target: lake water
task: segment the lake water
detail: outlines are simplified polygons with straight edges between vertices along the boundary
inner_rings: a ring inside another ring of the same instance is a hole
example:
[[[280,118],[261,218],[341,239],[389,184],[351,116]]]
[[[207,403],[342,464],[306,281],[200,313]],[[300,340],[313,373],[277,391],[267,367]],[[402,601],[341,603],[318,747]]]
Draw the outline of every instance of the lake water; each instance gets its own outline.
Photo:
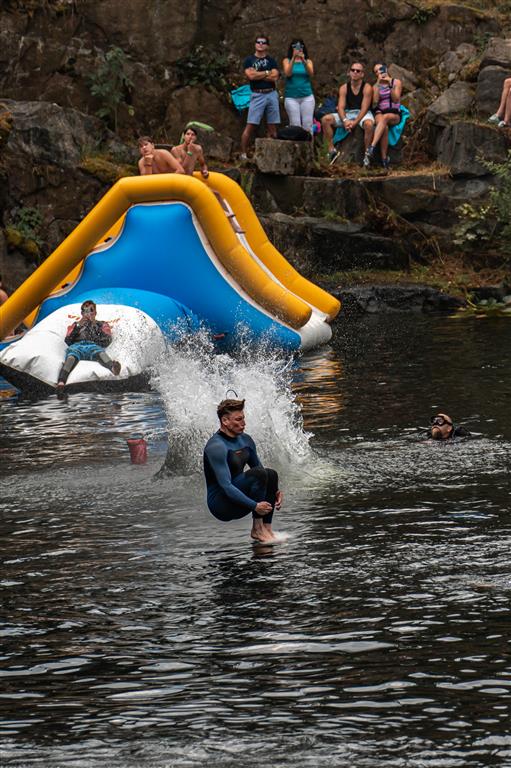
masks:
[[[511,620],[511,532],[508,471],[511,442],[511,322],[507,319],[465,319],[396,315],[338,322],[331,346],[304,356],[294,364],[266,353],[241,352],[237,361],[211,355],[206,343],[172,352],[159,366],[153,392],[113,396],[73,395],[66,401],[0,404],[0,597],[0,766],[74,766],[78,768],[154,766],[322,766],[393,767],[510,766]],[[287,535],[277,546],[252,545],[248,538],[249,520],[219,524],[205,509],[201,457],[204,441],[216,428],[213,406],[230,387],[246,399],[247,431],[256,438],[264,462],[279,469],[286,502],[274,525]],[[472,431],[475,439],[443,444],[422,441],[421,430],[436,410],[446,411]],[[140,431],[148,438],[149,460],[145,466],[131,466],[125,438]]]

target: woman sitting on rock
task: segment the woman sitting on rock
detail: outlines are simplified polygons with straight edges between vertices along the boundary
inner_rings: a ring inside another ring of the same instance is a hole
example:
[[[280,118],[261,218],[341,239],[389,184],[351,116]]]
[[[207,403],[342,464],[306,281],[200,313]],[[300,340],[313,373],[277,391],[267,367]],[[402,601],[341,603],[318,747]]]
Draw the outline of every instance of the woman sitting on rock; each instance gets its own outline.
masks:
[[[500,128],[504,128],[511,127],[511,78],[506,78],[503,83],[500,103],[497,112],[490,116],[488,120],[489,124],[495,124]]]
[[[283,59],[282,66],[286,79],[284,97],[284,104],[290,125],[299,126],[312,134],[313,119],[315,106],[315,99],[313,93],[311,79],[314,73],[313,63],[308,56],[307,47],[302,39],[293,39],[289,46],[287,57]]]
[[[369,167],[374,155],[375,147],[380,143],[381,162],[384,168],[389,168],[388,148],[389,142],[389,127],[399,124],[401,119],[401,105],[402,81],[396,78],[391,78],[386,65],[379,63],[374,66],[374,72],[377,78],[377,82],[373,87],[373,112],[375,116],[376,127],[372,141],[365,154],[363,163],[365,167]]]

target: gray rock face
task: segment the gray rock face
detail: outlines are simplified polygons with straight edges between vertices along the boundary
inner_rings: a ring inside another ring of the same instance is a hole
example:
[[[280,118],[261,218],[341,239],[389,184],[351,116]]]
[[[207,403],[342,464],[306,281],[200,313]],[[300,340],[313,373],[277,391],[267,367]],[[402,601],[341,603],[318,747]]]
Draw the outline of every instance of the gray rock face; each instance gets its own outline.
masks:
[[[444,56],[440,64],[440,69],[444,71],[449,75],[457,75],[466,64],[477,56],[477,48],[473,45],[469,43],[463,43],[457,47],[455,51],[448,51]]]
[[[427,111],[427,116],[430,123],[437,126],[447,125],[451,117],[468,112],[472,106],[474,95],[474,89],[471,84],[464,82],[455,82],[430,105]]]
[[[312,164],[312,151],[311,142],[305,141],[298,142],[269,139],[255,139],[255,161],[258,169],[261,173],[286,176],[302,175],[308,173]]]
[[[491,65],[480,70],[478,77],[475,98],[477,111],[482,116],[489,116],[495,113],[499,105],[503,83],[506,78],[510,76],[510,71],[499,66]]]
[[[402,98],[402,104],[408,108],[411,114],[412,118],[414,118],[422,112],[430,102],[430,96],[425,89],[419,88],[417,89],[405,94]]]
[[[311,217],[292,217],[279,213],[263,217],[263,224],[271,240],[280,251],[308,277],[318,273],[328,274],[340,271],[371,269],[406,269],[409,265],[409,258],[399,243],[390,238],[365,231],[362,225],[352,222],[334,222]]]
[[[165,127],[174,143],[188,121],[195,120],[209,124],[217,131],[230,136],[235,140],[241,135],[242,127],[241,118],[220,94],[197,87],[188,86],[175,91],[169,99],[165,117]]]
[[[331,291],[342,302],[343,314],[365,314],[411,312],[424,312],[453,311],[464,305],[463,301],[443,293],[428,286],[414,285],[369,285],[350,288],[340,287]]]
[[[393,63],[389,67],[389,73],[393,78],[397,78],[401,80],[403,85],[403,91],[414,91],[418,86],[419,82],[415,73],[410,70],[397,64]]]
[[[483,126],[471,123],[458,122],[444,129],[436,145],[436,156],[440,162],[450,167],[453,177],[462,176],[487,176],[489,171],[482,161],[502,162],[506,159],[507,151],[507,142],[505,136],[495,128]]]
[[[502,67],[508,70],[511,68],[511,39],[507,38],[494,37],[489,40],[489,42],[483,54],[481,64],[481,68],[494,65],[497,66]]]
[[[107,130],[103,122],[97,118],[79,112],[73,109],[65,109],[47,102],[18,102],[4,99],[1,103],[11,113],[13,120],[13,128],[10,134],[6,151],[15,154],[30,156],[33,163],[46,163],[68,169],[75,169],[84,154],[96,150],[100,147],[104,150],[126,153],[126,148],[113,133]]]
[[[45,244],[41,255],[45,256],[73,229],[106,189],[106,185],[79,167],[84,156],[94,154],[100,145],[103,151],[110,149],[129,163],[135,156],[135,149],[123,145],[116,136],[107,130],[101,120],[71,109],[64,109],[55,104],[43,102],[20,102],[4,100],[1,104],[11,117],[12,127],[1,149],[2,164],[5,169],[1,203],[4,210],[9,211],[29,207],[37,208],[43,219],[41,237]],[[34,270],[33,258],[12,249],[8,254],[4,268],[4,274],[9,286],[15,287]],[[3,219],[7,224],[8,216]]]

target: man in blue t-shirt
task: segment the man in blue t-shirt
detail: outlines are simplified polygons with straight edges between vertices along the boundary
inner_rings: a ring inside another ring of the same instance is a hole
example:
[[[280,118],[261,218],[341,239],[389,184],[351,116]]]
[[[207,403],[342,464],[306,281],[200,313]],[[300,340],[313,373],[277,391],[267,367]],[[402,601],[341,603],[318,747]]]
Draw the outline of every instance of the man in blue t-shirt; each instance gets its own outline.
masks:
[[[241,159],[246,160],[248,147],[262,118],[266,116],[268,138],[276,138],[277,132],[277,125],[281,122],[280,118],[279,99],[276,84],[279,77],[278,65],[274,58],[268,55],[269,39],[266,35],[259,35],[255,41],[255,53],[247,57],[243,63],[245,74],[248,78],[251,90],[251,98],[248,112],[247,123],[241,138]]]
[[[255,540],[267,543],[275,541],[275,536],[272,530],[273,509],[280,509],[282,502],[282,494],[278,487],[278,475],[274,470],[263,467],[257,454],[255,443],[249,435],[245,434],[244,400],[227,399],[222,401],[216,409],[220,422],[220,428],[208,441],[204,450],[204,467],[207,489],[207,505],[212,514],[221,521],[228,521],[241,518],[251,513],[253,519],[251,537]],[[244,471],[246,464],[250,468]]]

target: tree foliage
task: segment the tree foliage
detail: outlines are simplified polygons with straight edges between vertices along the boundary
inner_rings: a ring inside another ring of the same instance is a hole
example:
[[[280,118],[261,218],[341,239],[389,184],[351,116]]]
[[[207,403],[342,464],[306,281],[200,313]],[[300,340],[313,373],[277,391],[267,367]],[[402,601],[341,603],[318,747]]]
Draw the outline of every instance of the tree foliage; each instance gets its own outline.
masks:
[[[133,109],[127,105],[126,98],[134,86],[127,73],[127,65],[129,58],[122,48],[113,45],[106,53],[102,54],[102,61],[95,74],[91,76],[91,94],[100,101],[101,106],[96,113],[99,117],[106,120],[110,126],[117,132],[119,106],[124,105],[128,106],[128,110],[133,114]]]

